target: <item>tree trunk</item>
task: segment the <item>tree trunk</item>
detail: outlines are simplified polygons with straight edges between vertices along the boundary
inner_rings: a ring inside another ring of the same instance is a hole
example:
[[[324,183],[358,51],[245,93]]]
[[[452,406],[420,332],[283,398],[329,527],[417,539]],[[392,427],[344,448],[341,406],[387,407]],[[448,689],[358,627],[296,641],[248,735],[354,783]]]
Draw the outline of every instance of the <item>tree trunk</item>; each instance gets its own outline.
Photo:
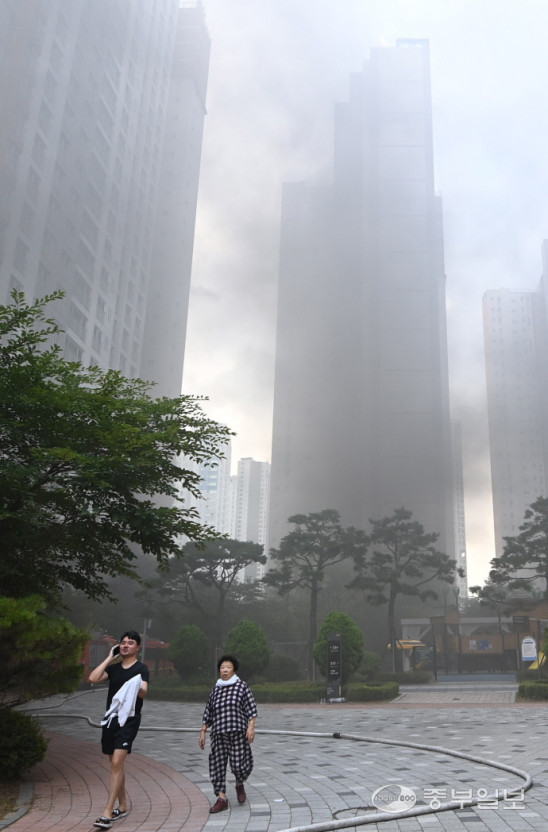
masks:
[[[223,649],[224,635],[225,602],[225,596],[221,593],[220,593],[216,619],[216,662]]]
[[[388,606],[388,626],[389,642],[391,647],[392,659],[392,672],[396,673],[396,642],[395,619],[395,609],[396,595],[391,588]]]
[[[319,591],[317,578],[313,578],[311,585],[310,602],[309,625],[309,642],[308,646],[309,676],[313,682],[316,676],[315,669],[315,664],[313,654],[313,649],[317,633],[317,617],[318,597]]]

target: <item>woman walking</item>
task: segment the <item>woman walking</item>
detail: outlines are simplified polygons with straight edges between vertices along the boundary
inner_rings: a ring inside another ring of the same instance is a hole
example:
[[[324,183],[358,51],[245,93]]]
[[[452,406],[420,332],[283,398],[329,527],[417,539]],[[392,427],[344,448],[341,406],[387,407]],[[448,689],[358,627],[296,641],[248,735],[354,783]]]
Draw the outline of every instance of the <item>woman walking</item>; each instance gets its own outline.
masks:
[[[246,799],[244,783],[253,769],[253,760],[250,745],[254,739],[257,710],[253,695],[248,685],[236,675],[239,665],[237,659],[229,655],[224,655],[219,660],[217,666],[220,677],[210,694],[205,708],[199,744],[202,751],[205,746],[207,728],[211,726],[211,746],[209,758],[209,767],[210,777],[217,799],[209,812],[216,813],[228,809],[228,801],[226,793],[226,773],[228,760],[236,781],[236,791],[238,803],[243,804]]]

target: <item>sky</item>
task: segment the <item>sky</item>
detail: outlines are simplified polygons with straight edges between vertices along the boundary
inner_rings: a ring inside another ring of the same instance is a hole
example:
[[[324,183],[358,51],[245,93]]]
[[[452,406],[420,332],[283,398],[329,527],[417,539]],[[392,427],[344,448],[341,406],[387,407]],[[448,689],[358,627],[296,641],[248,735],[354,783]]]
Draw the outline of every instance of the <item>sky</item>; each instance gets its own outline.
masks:
[[[331,178],[334,103],[347,100],[350,73],[360,71],[371,47],[394,46],[397,38],[426,38],[430,42],[436,187],[443,200],[451,413],[462,425],[469,584],[484,582],[494,553],[482,327],[482,296],[489,289],[535,290],[541,271],[541,243],[548,235],[548,94],[547,0],[296,0],[203,0],[211,43],[211,55],[183,385],[184,393],[209,396],[204,411],[234,429],[232,461],[246,456],[270,461],[278,256],[282,183],[286,181],[327,181]]]

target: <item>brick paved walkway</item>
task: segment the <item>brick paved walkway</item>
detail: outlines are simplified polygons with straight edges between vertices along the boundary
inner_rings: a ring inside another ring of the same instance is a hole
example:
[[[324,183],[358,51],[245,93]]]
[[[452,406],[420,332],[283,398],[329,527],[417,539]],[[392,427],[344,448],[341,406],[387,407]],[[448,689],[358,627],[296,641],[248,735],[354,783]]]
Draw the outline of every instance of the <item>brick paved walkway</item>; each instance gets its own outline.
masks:
[[[248,802],[240,807],[235,800],[233,778],[228,778],[230,810],[214,816],[207,812],[213,796],[207,770],[207,754],[197,747],[202,705],[147,701],[135,751],[127,761],[128,792],[133,804],[129,816],[113,825],[122,832],[270,832],[320,823],[325,824],[379,811],[372,804],[373,792],[394,782],[414,791],[418,805],[427,806],[434,793],[443,802],[457,802],[450,811],[398,818],[387,814],[356,829],[366,832],[423,832],[426,827],[437,832],[538,832],[548,829],[548,705],[523,705],[500,701],[500,691],[481,692],[481,703],[468,703],[479,694],[469,689],[459,702],[459,692],[447,691],[445,702],[411,704],[408,699],[371,706],[353,705],[261,706],[254,749],[255,767],[247,784]],[[58,718],[43,720],[53,738],[44,764],[33,771],[36,798],[29,813],[9,827],[9,832],[54,829],[58,832],[88,832],[94,819],[104,808],[109,771],[99,748],[99,732],[83,720]],[[459,806],[458,799],[507,790],[518,792],[523,782],[517,773],[487,765],[488,759],[531,773],[534,784],[515,805],[505,798],[495,807]],[[101,714],[104,691],[64,705],[64,712],[87,713],[95,721]],[[333,738],[332,732],[369,738],[364,742]],[[444,748],[465,754],[464,758],[445,753]],[[425,690],[419,694],[428,699],[434,691]],[[310,731],[324,736],[305,736]],[[59,708],[50,715],[62,716]]]
[[[96,817],[102,814],[106,802],[109,776],[108,758],[101,754],[97,743],[84,742],[67,735],[47,732],[50,741],[45,761],[33,770],[31,778],[34,786],[34,799],[28,812],[8,827],[10,832],[36,832],[40,830],[55,830],[59,832],[89,832]],[[166,765],[134,752],[128,758],[126,766],[126,786],[128,795],[134,797],[128,817],[115,822],[112,826],[121,832],[129,830],[137,832],[174,832],[184,827],[185,832],[200,832],[209,816],[209,802],[204,794],[183,775]]]

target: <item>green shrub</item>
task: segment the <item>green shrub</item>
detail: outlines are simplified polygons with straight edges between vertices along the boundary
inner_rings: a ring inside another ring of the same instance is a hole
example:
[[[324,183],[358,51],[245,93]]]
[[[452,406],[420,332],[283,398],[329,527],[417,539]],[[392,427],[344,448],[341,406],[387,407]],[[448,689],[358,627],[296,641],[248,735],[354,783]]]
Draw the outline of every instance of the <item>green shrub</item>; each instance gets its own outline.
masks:
[[[517,670],[515,673],[516,681],[520,682],[523,681],[532,681],[536,682],[544,680],[544,681],[548,681],[548,667],[545,665],[540,668],[540,672],[538,669],[533,670],[525,669]]]
[[[433,679],[432,673],[428,671],[408,671],[404,672],[381,672],[375,675],[375,683],[392,682],[396,682],[400,684],[429,684]]]
[[[325,683],[291,682],[287,683],[266,683],[251,686],[255,698],[258,703],[295,703],[318,702],[325,694],[326,688]]]
[[[212,689],[213,685],[192,685],[164,686],[156,682],[148,688],[147,699],[161,701],[201,702],[205,705]]]
[[[195,677],[210,670],[208,661],[209,651],[209,641],[207,635],[196,624],[182,626],[170,643],[168,655],[181,679],[188,682],[188,676]]]
[[[355,681],[370,683],[377,679],[381,664],[381,659],[375,652],[366,650],[365,649],[361,662],[357,671],[354,676]]]
[[[346,698],[352,702],[388,701],[396,698],[399,694],[399,685],[395,682],[386,682],[385,684],[373,685],[354,683],[348,685]]]
[[[520,699],[543,701],[548,700],[548,681],[524,681],[519,684],[517,697]]]
[[[296,681],[301,679],[301,668],[297,661],[290,657],[275,653],[272,654],[267,668],[264,674],[264,680],[268,682],[289,682]]]
[[[37,719],[26,714],[12,710],[0,710],[0,776],[11,779],[19,776],[43,760],[47,749],[47,741],[43,735],[41,727]]]
[[[269,662],[269,650],[266,635],[262,627],[256,623],[243,619],[228,634],[224,650],[226,654],[234,655],[239,661],[238,676],[248,681],[265,670]]]
[[[258,683],[251,686],[255,698],[258,704],[281,703],[311,703],[318,702],[326,697],[326,685],[322,682],[287,682],[285,683]],[[155,683],[149,690],[148,698],[160,701],[201,702],[205,705],[212,686],[197,685],[195,686],[183,685],[176,687]],[[399,694],[399,688],[396,682],[377,685],[370,685],[355,683],[348,685],[346,697],[350,701],[360,702],[375,701],[385,701],[393,699]]]

